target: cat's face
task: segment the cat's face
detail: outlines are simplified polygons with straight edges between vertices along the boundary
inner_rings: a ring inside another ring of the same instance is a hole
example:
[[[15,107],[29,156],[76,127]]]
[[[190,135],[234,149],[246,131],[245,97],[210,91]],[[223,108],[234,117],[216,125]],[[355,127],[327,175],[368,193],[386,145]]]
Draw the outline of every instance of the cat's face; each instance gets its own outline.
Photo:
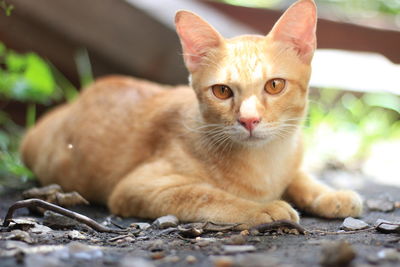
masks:
[[[217,138],[222,135],[237,143],[248,145],[261,145],[277,138],[285,138],[296,130],[305,113],[307,104],[307,90],[311,70],[310,64],[315,45],[315,29],[316,15],[314,3],[310,0],[301,0],[295,4],[285,13],[267,36],[242,36],[227,40],[222,38],[213,28],[200,18],[193,14],[185,11],[179,12],[177,16],[177,28],[183,46],[186,64],[191,74],[191,83],[199,100],[201,112],[204,122],[210,126],[209,131],[215,131]]]

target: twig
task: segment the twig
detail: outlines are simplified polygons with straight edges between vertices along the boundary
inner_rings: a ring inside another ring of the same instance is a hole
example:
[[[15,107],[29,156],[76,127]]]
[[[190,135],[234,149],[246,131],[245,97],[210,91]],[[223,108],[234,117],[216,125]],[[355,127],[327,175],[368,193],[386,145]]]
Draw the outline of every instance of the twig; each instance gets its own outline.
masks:
[[[336,232],[320,230],[308,230],[308,232],[313,233],[319,233],[329,235],[333,235],[350,234],[355,234],[361,232],[365,232],[373,230],[377,229],[376,228],[374,225],[373,227],[371,227],[364,229],[350,231]]]
[[[261,233],[269,231],[272,231],[277,230],[281,228],[296,229],[300,234],[304,234],[308,231],[303,227],[299,224],[295,222],[287,220],[278,220],[280,221],[276,221],[268,223],[258,225],[250,229],[252,230],[256,230]]]
[[[3,227],[7,227],[12,220],[13,214],[15,210],[22,208],[34,207],[38,207],[58,213],[65,216],[73,219],[86,225],[99,232],[112,233],[125,233],[129,230],[125,229],[121,230],[122,229],[112,229],[104,226],[98,223],[92,219],[86,216],[69,210],[51,203],[45,201],[40,199],[26,199],[28,200],[23,200],[15,202],[12,206],[10,206],[6,215],[3,223]]]

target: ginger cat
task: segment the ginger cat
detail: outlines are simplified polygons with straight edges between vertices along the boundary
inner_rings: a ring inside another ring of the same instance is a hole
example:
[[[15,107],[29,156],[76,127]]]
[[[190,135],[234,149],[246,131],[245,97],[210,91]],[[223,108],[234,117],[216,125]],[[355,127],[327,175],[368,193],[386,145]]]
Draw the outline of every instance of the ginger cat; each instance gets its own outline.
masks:
[[[313,0],[300,0],[291,6],[282,16],[267,36],[248,35],[225,40],[212,26],[196,15],[187,11],[178,11],[175,19],[177,32],[182,44],[185,64],[190,73],[190,87],[183,86],[174,88],[128,77],[114,76],[100,79],[84,91],[75,102],[63,105],[48,114],[26,135],[21,148],[23,160],[34,172],[43,184],[58,183],[66,190],[77,190],[89,201],[107,204],[112,213],[126,217],[131,216],[154,218],[171,213],[184,221],[207,221],[243,224],[249,226],[284,219],[299,221],[299,214],[287,201],[304,211],[327,218],[359,216],[362,210],[362,201],[357,193],[350,191],[335,191],[311,178],[302,169],[301,123],[306,113],[308,88],[311,69],[310,64],[316,45],[316,8]]]

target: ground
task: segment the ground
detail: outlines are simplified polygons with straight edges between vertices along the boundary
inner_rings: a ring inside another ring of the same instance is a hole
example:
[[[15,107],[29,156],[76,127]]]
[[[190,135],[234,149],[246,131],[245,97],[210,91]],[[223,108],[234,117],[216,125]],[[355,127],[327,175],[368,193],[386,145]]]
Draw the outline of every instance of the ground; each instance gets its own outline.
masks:
[[[222,228],[209,230],[197,237],[182,236],[185,230],[175,227],[160,229],[150,221],[151,227],[145,230],[131,228],[130,232],[125,234],[99,233],[82,224],[74,223],[63,225],[64,229],[42,227],[43,223],[49,225],[49,221],[40,216],[30,214],[27,209],[19,209],[13,218],[26,220],[7,228],[0,227],[0,266],[154,266],[320,266],[321,264],[333,266],[344,266],[351,261],[351,266],[400,266],[400,233],[382,233],[373,228],[377,219],[383,219],[394,222],[400,222],[400,207],[388,212],[372,211],[366,207],[361,219],[369,224],[370,229],[347,232],[340,230],[343,220],[327,220],[303,215],[300,224],[310,232],[304,235],[289,233],[280,230],[271,232],[259,233],[253,231],[249,233],[229,230],[224,232]],[[363,178],[358,190],[365,200],[382,199],[394,202],[400,200],[400,188],[377,184]],[[126,228],[134,222],[144,222],[137,219],[123,219],[112,217],[104,207],[92,206],[80,206],[72,209],[99,222],[113,222]],[[0,219],[4,219],[8,207],[21,198],[21,190],[8,190],[0,196]],[[340,179],[352,179],[352,174],[343,175],[343,172],[334,172],[327,176]],[[27,217],[34,221],[27,221]]]

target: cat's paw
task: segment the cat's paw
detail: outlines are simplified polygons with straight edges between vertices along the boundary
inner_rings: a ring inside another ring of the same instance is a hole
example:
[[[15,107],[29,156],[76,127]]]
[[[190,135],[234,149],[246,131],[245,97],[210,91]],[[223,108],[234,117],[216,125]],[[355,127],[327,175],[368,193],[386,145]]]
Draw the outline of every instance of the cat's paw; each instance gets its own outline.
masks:
[[[265,206],[264,205],[263,211],[268,214],[269,217],[270,215],[271,221],[284,220],[288,220],[296,222],[299,222],[299,216],[296,210],[290,205],[286,202],[281,200],[276,200],[269,203]]]
[[[264,204],[259,204],[254,208],[248,208],[244,214],[242,211],[242,215],[245,216],[244,220],[241,220],[242,223],[237,229],[241,230],[248,229],[254,226],[275,221],[282,220],[288,220],[296,222],[299,222],[299,216],[296,210],[291,207],[286,201],[277,200]]]
[[[312,206],[312,212],[317,215],[322,217],[329,218],[343,218],[351,216],[352,217],[357,217],[361,215],[363,206],[362,201],[360,195],[353,191],[347,190],[342,190],[340,191],[336,191],[324,193],[315,199]]]

